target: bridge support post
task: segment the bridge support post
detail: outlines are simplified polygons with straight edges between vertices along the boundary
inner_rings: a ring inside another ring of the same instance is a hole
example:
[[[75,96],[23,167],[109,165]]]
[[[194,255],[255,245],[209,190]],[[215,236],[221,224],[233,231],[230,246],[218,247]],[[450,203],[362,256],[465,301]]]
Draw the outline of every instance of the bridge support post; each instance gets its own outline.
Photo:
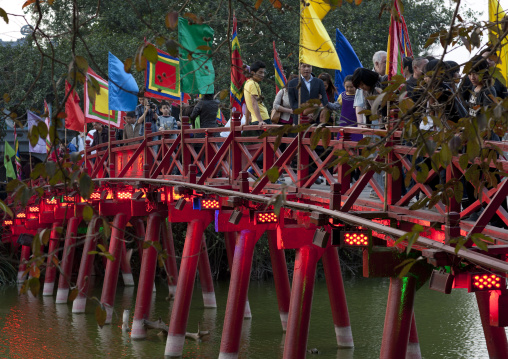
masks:
[[[306,352],[311,310],[313,293],[315,280],[316,264],[323,250],[313,245],[305,245],[297,250],[296,254],[291,295],[290,306],[284,349],[283,359],[304,359],[306,356]]]
[[[151,303],[153,292],[153,286],[154,282],[157,262],[157,251],[154,246],[150,246],[143,251],[138,287],[137,292],[135,309],[132,327],[131,336],[132,339],[142,339],[146,338],[146,330],[144,326],[144,320],[149,318]],[[147,231],[145,241],[159,242],[161,221],[160,215],[156,213],[149,214],[147,225]]]
[[[228,260],[228,262],[230,273],[232,273],[233,260],[235,249],[236,243],[236,239],[239,233],[235,232],[224,232],[225,238],[225,243]],[[252,318],[252,313],[251,313],[249,301],[247,295],[246,300],[244,314],[244,319],[248,319]]]
[[[412,277],[405,277],[401,279],[397,277],[390,277],[390,284],[384,326],[382,342],[380,354],[380,359],[405,359],[407,351],[409,337],[413,313],[413,308],[416,284],[416,279]]]
[[[25,279],[27,276],[27,274],[24,274],[26,270],[27,266],[26,263],[29,260],[31,251],[31,247],[29,246],[21,245],[21,250],[20,263],[18,271],[17,280],[18,283],[23,283]]]
[[[96,249],[99,235],[98,230],[102,221],[98,216],[94,216],[89,222],[79,269],[77,284],[78,291],[78,295],[73,302],[72,313],[84,313],[89,289],[92,271],[95,255],[87,253]]]
[[[198,267],[200,282],[202,289],[202,294],[205,308],[215,308],[217,307],[211,271],[208,255],[206,241],[204,233],[203,235],[201,245],[201,251],[199,256]]]
[[[205,217],[192,219],[188,224],[186,238],[183,251],[177,288],[175,299],[172,310],[165,350],[165,356],[180,356],[182,355],[188,318],[196,273],[201,245],[201,242],[204,230],[212,220],[211,215]]]
[[[56,304],[67,303],[73,264],[75,252],[78,225],[81,220],[76,217],[71,217],[68,222],[64,247],[61,264],[61,273],[59,277],[58,288],[56,298]]]
[[[415,318],[414,311],[413,312],[411,326],[408,345],[406,356],[406,359],[420,359],[422,358],[420,348]]]
[[[169,293],[174,296],[176,292],[177,283],[178,279],[178,267],[177,265],[173,239],[171,223],[166,223],[166,220],[162,224],[162,246],[167,252],[168,256],[165,260],[166,271],[168,288],[169,288]]]
[[[354,343],[350,323],[346,298],[341,271],[338,253],[336,247],[329,246],[326,249],[322,257],[322,259],[325,275],[334,324],[337,343],[338,347],[343,348],[350,348],[354,347]]]
[[[256,243],[262,233],[251,230],[243,230],[238,234],[233,261],[229,290],[220,349],[219,359],[224,359],[237,358],[239,350],[242,327],[243,317],[249,284],[254,248]]]
[[[491,292],[475,292],[477,302],[479,310],[482,325],[486,341],[487,349],[489,354],[489,358],[497,358],[501,359],[508,358],[508,344],[505,329],[504,327],[495,327],[490,325],[490,309],[489,304]]]
[[[55,254],[59,246],[59,241],[60,235],[57,230],[58,225],[60,223],[56,222],[52,224],[52,229],[50,234],[50,238],[48,250],[48,256],[46,264],[46,269],[44,285],[43,290],[43,296],[52,296],[54,292],[54,285],[56,277],[56,273],[57,269],[53,261],[54,257],[58,258],[57,254]]]
[[[105,307],[107,315],[105,323],[107,324],[111,323],[114,302],[116,294],[121,258],[123,254],[121,242],[123,241],[124,235],[124,229],[128,221],[128,217],[125,213],[120,213],[115,216],[112,227],[110,244],[109,247],[109,252],[115,259],[114,261],[108,260],[105,273],[101,298],[101,302]]]
[[[290,298],[291,294],[288,274],[285,256],[284,249],[278,249],[277,244],[277,232],[274,230],[267,231],[269,248],[271,260],[272,268],[278,303],[280,317],[283,331],[286,331],[287,326]]]

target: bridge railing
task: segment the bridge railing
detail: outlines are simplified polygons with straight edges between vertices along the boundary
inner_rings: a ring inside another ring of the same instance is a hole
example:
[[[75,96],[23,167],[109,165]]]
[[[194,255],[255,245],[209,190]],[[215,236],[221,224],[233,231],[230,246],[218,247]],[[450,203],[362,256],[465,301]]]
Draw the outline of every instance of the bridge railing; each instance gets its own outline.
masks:
[[[361,175],[355,180],[350,172],[351,166],[350,162],[339,162],[337,154],[347,154],[351,157],[358,156],[360,150],[357,141],[352,141],[351,136],[357,134],[382,137],[388,130],[342,127],[329,127],[331,138],[327,147],[321,139],[316,149],[312,134],[318,129],[314,125],[299,134],[288,135],[278,139],[276,135],[258,138],[265,131],[277,129],[279,125],[255,126],[240,126],[240,118],[233,118],[231,128],[191,129],[188,118],[183,117],[181,130],[152,132],[148,123],[144,136],[130,140],[115,141],[112,137],[110,149],[107,143],[87,148],[87,170],[92,178],[121,177],[180,180],[188,183],[190,176],[189,165],[195,165],[197,172],[196,183],[239,188],[239,173],[248,170],[256,181],[250,181],[250,193],[255,194],[278,191],[281,184],[270,183],[268,176],[262,175],[270,170],[279,172],[280,178],[289,181],[287,192],[292,193],[302,200],[327,202],[330,193],[326,187],[314,185],[320,176],[329,184],[338,184],[340,188],[342,211],[376,210],[398,215],[410,221],[424,222],[429,225],[434,222],[444,224],[450,217],[455,226],[463,231],[483,231],[495,213],[508,227],[508,213],[500,204],[508,194],[508,182],[499,177],[496,187],[482,189],[482,197],[468,205],[462,204],[460,196],[448,196],[449,201],[435,201],[429,210],[410,210],[417,196],[432,197],[441,176],[462,184],[463,190],[469,182],[463,177],[467,167],[481,160],[470,161],[466,168],[461,167],[459,156],[452,157],[450,164],[437,170],[428,165],[429,171],[424,181],[418,174],[421,169],[412,170],[413,166],[409,156],[415,155],[415,148],[403,144],[400,132],[396,132],[370,156],[371,160],[390,164],[390,171],[380,171],[383,178],[380,182],[374,178],[375,170],[371,167],[360,167]],[[462,220],[481,208],[483,203],[486,213],[480,221],[466,223]],[[404,173],[414,179],[404,195]],[[507,173],[508,163],[502,155],[495,160]],[[493,142],[501,151],[508,151],[508,142]],[[386,158],[379,157],[382,147],[391,148]],[[370,198],[365,196],[364,191],[369,184],[372,189]],[[427,155],[420,155],[418,162],[430,161]]]

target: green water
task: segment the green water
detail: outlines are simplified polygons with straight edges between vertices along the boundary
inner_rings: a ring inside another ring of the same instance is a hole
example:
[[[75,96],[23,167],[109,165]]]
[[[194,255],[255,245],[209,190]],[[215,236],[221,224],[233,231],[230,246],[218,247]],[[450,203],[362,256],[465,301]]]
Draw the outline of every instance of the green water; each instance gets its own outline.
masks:
[[[0,288],[0,358],[163,358],[166,340],[154,330],[149,331],[147,341],[133,341],[121,330],[123,309],[131,309],[131,322],[135,301],[135,288],[125,288],[120,286],[117,295],[113,323],[101,329],[97,326],[94,316],[95,304],[88,300],[86,314],[71,314],[71,304],[54,304],[54,297],[34,297],[30,294],[18,296],[16,288]],[[308,347],[320,350],[318,355],[308,354],[307,358],[362,359],[379,357],[389,281],[385,279],[357,278],[345,281],[345,286],[355,345],[355,349],[337,349],[330,307],[325,282],[317,281],[315,289]],[[488,358],[484,339],[474,295],[464,290],[455,290],[450,296],[432,291],[424,287],[416,295],[415,312],[422,356],[429,359],[438,358],[459,359]],[[274,285],[270,282],[252,282],[249,289],[249,297],[253,318],[243,321],[240,358],[282,358],[284,338],[280,322]],[[219,349],[228,289],[228,282],[220,282],[215,284],[218,308],[213,310],[203,308],[200,287],[195,288],[187,331],[196,331],[200,321],[202,330],[211,330],[211,335],[201,342],[186,340],[183,358],[218,358]],[[170,316],[170,304],[165,300],[167,290],[162,282],[158,282],[152,306],[152,318],[156,321],[160,316],[167,324]],[[100,298],[100,288],[93,293]]]

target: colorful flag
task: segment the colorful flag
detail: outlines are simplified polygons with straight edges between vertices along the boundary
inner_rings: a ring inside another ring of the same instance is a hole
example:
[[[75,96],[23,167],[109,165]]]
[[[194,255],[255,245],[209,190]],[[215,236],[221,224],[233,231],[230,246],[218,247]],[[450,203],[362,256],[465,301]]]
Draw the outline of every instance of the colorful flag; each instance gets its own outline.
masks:
[[[499,61],[496,66],[499,69],[505,80],[505,83],[508,76],[508,40],[505,36],[502,41],[499,53]],[[497,0],[489,0],[489,21],[494,23],[499,22],[505,19],[505,13],[503,9]],[[505,31],[501,22],[497,26],[497,31],[493,32],[491,28],[489,31],[489,36],[493,44],[499,41],[499,36]]]
[[[145,79],[145,96],[159,99],[175,101],[180,101],[180,72],[179,59],[171,56],[167,53],[161,50],[157,49],[158,57],[157,63],[153,64],[147,60],[146,64]]]
[[[300,44],[299,59],[300,63],[304,63],[323,68],[341,70],[341,64],[333,43],[328,34],[321,21],[331,9],[329,1],[323,0],[308,0],[300,4],[301,13],[300,24]]]
[[[66,97],[69,92],[71,92],[66,101],[65,106],[65,111],[67,116],[65,120],[65,128],[76,131],[82,132],[84,128],[85,119],[84,118],[84,114],[79,105],[80,100],[78,95],[66,79],[65,84]]]
[[[96,94],[95,100],[94,102],[90,101],[88,94],[87,85],[84,86],[85,119],[87,123],[100,122],[106,125],[110,125],[114,127],[123,129],[122,112],[113,110],[109,111],[109,101],[108,82],[99,76],[89,67],[87,74],[87,77],[93,77],[99,83],[100,89],[100,93]]]
[[[108,102],[109,110],[126,111],[135,111],[138,101],[139,88],[132,74],[125,72],[124,65],[116,56],[109,52],[108,55],[108,75],[109,79],[108,84],[109,89]]]
[[[397,18],[394,17],[393,12],[391,16],[387,51],[386,72],[389,81],[396,74],[403,75],[403,57],[412,57],[413,55],[406,24],[404,18],[399,10],[397,0],[394,0],[394,8],[397,13]]]
[[[18,180],[21,180],[21,172],[22,170],[20,157],[19,150],[19,143],[17,137],[16,125],[14,125],[14,132],[15,152],[15,160],[17,176]]]
[[[15,155],[16,154],[15,150],[11,147],[7,141],[5,141],[4,148],[4,166],[6,169],[6,178],[10,178],[15,179],[16,177],[15,171],[11,160]]]
[[[283,69],[280,59],[275,47],[275,41],[273,41],[274,59],[275,79],[276,93],[278,93],[280,89],[285,87],[286,85],[287,80],[285,75]]]
[[[339,30],[340,29],[336,29],[336,50],[339,56],[340,62],[341,62],[342,70],[335,70],[335,85],[339,93],[341,93],[345,90],[344,85],[344,80],[347,75],[352,75],[357,68],[363,67],[355,52],[349,42]]]
[[[243,90],[243,87],[246,80],[243,67],[244,67],[243,62],[241,58],[241,51],[239,41],[237,37],[237,21],[235,15],[233,15],[233,32],[231,45],[232,49],[231,56],[231,75],[230,98],[231,110],[235,109],[238,112],[242,113],[242,107],[245,102]]]
[[[215,73],[212,62],[211,56],[212,54],[211,47],[214,37],[214,32],[212,28],[205,24],[189,24],[188,20],[184,18],[179,18],[178,29],[178,39],[181,46],[180,51],[180,71],[181,91],[190,94],[214,94],[214,89]]]
[[[227,123],[227,119],[226,121],[225,117],[220,108],[219,107],[216,118],[217,122],[218,123],[224,125]]]
[[[29,152],[36,153],[47,153],[46,139],[40,138],[39,137],[38,143],[34,146],[32,146],[29,142]],[[29,132],[30,132],[33,126],[38,126],[39,122],[43,122],[43,120],[31,111],[27,111],[27,120]]]

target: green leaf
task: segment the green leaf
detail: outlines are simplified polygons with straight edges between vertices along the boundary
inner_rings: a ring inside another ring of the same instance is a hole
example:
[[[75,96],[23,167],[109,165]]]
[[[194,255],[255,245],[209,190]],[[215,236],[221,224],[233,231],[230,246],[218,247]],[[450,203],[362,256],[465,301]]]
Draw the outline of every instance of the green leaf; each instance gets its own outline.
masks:
[[[13,217],[13,213],[11,209],[1,200],[0,201],[0,209],[5,212],[5,213],[11,217]]]
[[[266,171],[266,175],[270,181],[271,183],[275,183],[278,179],[280,175],[279,172],[279,168],[276,166],[274,166],[272,167]]]
[[[154,64],[157,63],[158,59],[158,54],[157,50],[153,45],[149,44],[144,48],[143,52],[143,56],[150,62]]]
[[[32,147],[34,147],[36,146],[38,142],[40,137],[39,135],[39,131],[38,126],[32,126],[32,127],[29,132],[29,140]]]
[[[111,236],[111,228],[106,218],[103,218],[103,222],[104,234],[106,238],[110,238]]]
[[[79,183],[79,188],[80,194],[84,199],[88,199],[93,192],[94,190],[94,184],[88,174],[84,173],[80,176]],[[53,162],[49,162],[47,163],[51,163]]]
[[[88,222],[92,219],[94,212],[93,214],[93,209],[91,206],[87,205],[83,208],[83,219],[87,222]]]
[[[79,293],[79,292],[78,288],[75,288],[71,290],[69,294],[68,300],[69,302],[73,302],[77,297]]]
[[[278,217],[283,204],[284,198],[283,193],[281,193],[276,196],[274,204],[273,203],[274,212]]]
[[[321,133],[322,142],[324,147],[326,148],[329,147],[329,144],[331,140],[331,132],[329,128],[324,128]]]
[[[452,154],[447,144],[442,144],[442,147],[440,153],[441,161],[442,163],[447,165],[451,162],[452,156]]]
[[[171,30],[175,30],[178,26],[178,21],[179,13],[175,11],[173,11],[166,14],[165,21],[166,28],[170,29]]]
[[[322,128],[318,128],[317,130],[312,133],[310,140],[310,144],[311,150],[315,150],[320,140],[320,133],[322,130]]]
[[[471,239],[476,246],[481,250],[484,251],[488,251],[488,245],[480,239],[477,237],[471,236]]]
[[[6,11],[4,9],[0,8],[0,18],[1,16],[4,20],[7,25],[9,22],[9,21]]]
[[[469,159],[472,160],[478,156],[480,151],[480,147],[476,139],[472,139],[467,142],[467,148],[466,152],[468,156]]]
[[[400,175],[400,171],[398,167],[397,166],[393,166],[395,167],[392,167],[391,171],[391,175],[393,179],[394,181],[395,179],[395,181],[399,179]]]
[[[152,244],[152,241],[144,241],[142,245],[142,248],[145,249],[149,248]]]
[[[75,57],[75,60],[78,70],[84,74],[86,74],[88,71],[89,66],[87,60],[83,57],[78,55],[78,56]]]
[[[427,178],[429,173],[429,169],[427,165],[424,163],[420,163],[419,165],[420,169],[417,174],[416,179],[419,183],[423,183],[425,182]]]
[[[131,67],[132,69],[133,60],[131,56],[124,61],[124,71],[127,73],[131,73]]]
[[[38,294],[40,290],[40,282],[39,278],[33,277],[28,280],[28,283],[30,291],[35,298]]]
[[[101,251],[101,252],[105,253],[103,252],[107,252],[107,251],[104,245],[100,244],[97,245],[97,246]]]
[[[462,170],[466,170],[468,166],[469,162],[468,155],[466,154],[464,154],[460,156],[459,160],[459,164]]]
[[[95,312],[95,318],[100,328],[102,328],[105,324],[107,317],[107,313],[102,303],[99,303],[101,304],[97,306]]]
[[[40,234],[41,241],[43,245],[48,245],[50,239],[50,235],[51,231],[50,229],[43,229]]]

